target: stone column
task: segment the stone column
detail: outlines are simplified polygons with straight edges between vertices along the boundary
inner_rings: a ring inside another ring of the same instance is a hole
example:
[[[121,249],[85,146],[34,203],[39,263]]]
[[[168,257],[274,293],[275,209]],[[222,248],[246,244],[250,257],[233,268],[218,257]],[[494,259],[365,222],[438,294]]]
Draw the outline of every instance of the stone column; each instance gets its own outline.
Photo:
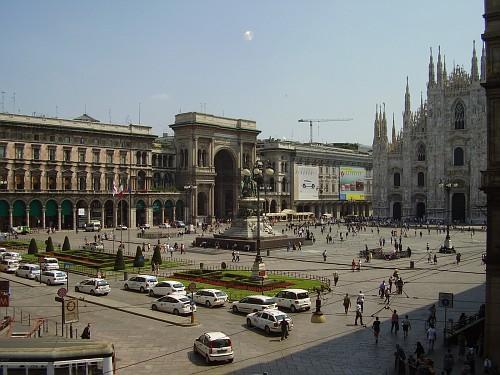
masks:
[[[76,232],[77,227],[78,223],[77,225],[77,210],[78,210],[75,206],[73,209],[73,230],[75,230]]]
[[[176,207],[174,204],[172,211],[172,213],[173,217],[169,219],[174,220],[176,220]]]
[[[113,228],[116,228],[118,225],[118,202],[120,201],[114,201],[113,204]]]
[[[58,205],[58,229],[60,232],[62,225],[62,206],[60,205]]]
[[[161,223],[159,224],[163,224],[165,221],[165,208],[163,207],[161,207]]]
[[[26,225],[29,226],[30,226],[30,211],[29,206],[26,210]]]
[[[192,151],[193,157],[192,166],[195,167],[199,166],[198,165],[198,137],[194,137],[193,142],[193,153]]]
[[[43,229],[46,229],[46,214],[45,216],[46,210],[44,205],[42,208],[42,225]]]
[[[135,207],[130,209],[129,225],[129,229],[138,227],[137,226],[136,221],[136,209]]]
[[[105,228],[105,205],[102,205],[101,210],[101,228]]]
[[[12,206],[9,210],[9,227],[12,228],[13,226],[13,208]]]

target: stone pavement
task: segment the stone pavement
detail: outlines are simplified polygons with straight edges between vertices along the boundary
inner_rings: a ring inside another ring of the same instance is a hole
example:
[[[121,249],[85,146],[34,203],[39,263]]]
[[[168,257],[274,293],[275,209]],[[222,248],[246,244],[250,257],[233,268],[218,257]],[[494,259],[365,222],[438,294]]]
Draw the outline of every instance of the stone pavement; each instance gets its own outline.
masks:
[[[200,326],[187,328],[173,326],[160,322],[84,303],[81,307],[81,325],[88,321],[93,323],[95,339],[112,340],[116,349],[120,374],[145,374],[169,372],[177,374],[212,373],[253,374],[267,372],[271,374],[291,373],[380,374],[393,373],[395,343],[401,344],[407,353],[414,351],[416,340],[425,341],[424,321],[428,314],[428,307],[436,302],[439,291],[455,293],[455,308],[448,311],[448,317],[456,319],[462,311],[473,315],[484,300],[484,269],[480,262],[485,246],[485,234],[478,232],[472,239],[468,233],[452,232],[454,244],[462,254],[462,262],[456,266],[453,255],[438,254],[438,265],[427,264],[426,243],[433,249],[439,248],[445,234],[431,233],[403,238],[403,248],[410,246],[413,251],[414,269],[410,269],[408,259],[391,261],[375,260],[371,264],[362,263],[361,272],[351,272],[350,262],[366,244],[371,248],[378,246],[379,237],[386,237],[386,247],[390,249],[389,228],[382,228],[379,236],[368,227],[367,231],[355,236],[349,235],[346,241],[327,245],[318,230],[314,231],[317,239],[316,244],[300,251],[288,252],[284,249],[272,251],[270,257],[264,257],[268,269],[277,269],[331,277],[334,270],[340,273],[339,285],[323,301],[323,310],[327,318],[325,324],[311,324],[309,313],[300,313],[293,316],[295,326],[288,341],[280,342],[278,337],[268,337],[258,331],[246,329],[244,316],[231,314],[225,309],[200,310]],[[206,366],[201,359],[192,353],[192,341],[203,331],[222,330],[232,337],[236,355],[234,363],[229,365]],[[408,313],[412,323],[409,340],[402,340],[402,330],[397,336],[389,332],[391,311],[385,309],[377,294],[379,282],[392,274],[397,267],[406,283],[403,295],[392,295],[390,307],[397,310],[401,318]],[[14,287],[13,304],[23,310],[50,317],[54,323],[58,318],[57,304],[52,301],[56,289],[32,287],[19,284]],[[354,313],[352,308],[345,317],[341,303],[344,294],[356,295],[361,289],[366,296],[364,319],[369,328],[354,326]],[[231,252],[207,253],[198,249],[193,253],[189,249],[186,257],[196,262],[216,265],[223,261],[231,264]],[[444,311],[438,307],[438,342],[433,356],[437,369],[442,365],[442,335]],[[375,345],[370,327],[376,314],[382,321],[382,331],[379,344]],[[125,303],[138,304],[148,297],[134,294],[129,296],[120,292],[114,298],[128,298]],[[240,265],[250,266],[255,256],[242,253]],[[83,235],[71,233],[71,243],[83,240]],[[62,242],[65,233],[55,233],[54,240]],[[321,252],[327,248],[327,261],[323,262]],[[192,237],[187,236],[180,240],[190,244]],[[337,227],[333,227],[332,234],[336,235]]]

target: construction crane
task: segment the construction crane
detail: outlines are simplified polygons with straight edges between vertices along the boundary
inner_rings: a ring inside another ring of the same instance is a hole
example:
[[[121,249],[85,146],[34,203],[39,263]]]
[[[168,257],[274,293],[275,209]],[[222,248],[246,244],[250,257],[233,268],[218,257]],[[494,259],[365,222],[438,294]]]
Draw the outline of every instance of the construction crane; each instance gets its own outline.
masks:
[[[344,121],[351,121],[354,119],[352,118],[339,118],[335,119],[299,119],[298,122],[303,123],[309,123],[310,127],[310,142],[312,145],[313,141],[313,122],[318,123],[325,122]]]

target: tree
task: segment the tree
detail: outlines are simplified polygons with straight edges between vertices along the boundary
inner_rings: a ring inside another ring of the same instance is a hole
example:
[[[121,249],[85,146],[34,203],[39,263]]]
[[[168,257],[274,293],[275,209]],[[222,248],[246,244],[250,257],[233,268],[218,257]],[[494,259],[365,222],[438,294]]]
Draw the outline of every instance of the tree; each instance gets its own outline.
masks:
[[[32,238],[30,242],[28,250],[28,254],[37,254],[38,252],[37,244],[34,238]]]
[[[159,244],[158,246],[157,244],[154,249],[153,255],[151,260],[153,264],[156,264],[161,265],[162,263],[160,248]]]
[[[133,264],[135,268],[136,267],[144,267],[144,259],[142,251],[141,246],[137,246],[136,252]]]
[[[53,242],[51,237],[49,236],[47,240],[45,241],[46,247],[46,252],[54,252],[54,247]]]
[[[64,242],[62,247],[62,251],[67,251],[71,250],[71,247],[68,236],[65,236]]]
[[[124,270],[125,268],[125,264],[123,256],[123,251],[120,249],[118,249],[115,260],[114,269],[116,271]]]

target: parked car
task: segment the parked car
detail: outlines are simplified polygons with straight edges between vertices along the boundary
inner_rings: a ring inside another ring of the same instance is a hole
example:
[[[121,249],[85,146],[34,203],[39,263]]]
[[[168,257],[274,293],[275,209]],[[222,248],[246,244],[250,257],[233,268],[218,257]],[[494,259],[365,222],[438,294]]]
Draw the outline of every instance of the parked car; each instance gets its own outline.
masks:
[[[266,309],[266,310],[255,312],[247,315],[247,328],[255,327],[265,331],[268,336],[272,332],[281,332],[280,322],[284,319],[289,322],[289,330],[293,329],[293,322],[291,318],[285,313],[279,310],[275,309]]]
[[[18,269],[16,271],[16,275],[19,277],[24,277],[30,279],[35,279],[35,277],[41,273],[39,265],[33,264],[20,264]]]
[[[59,270],[60,267],[57,259],[52,257],[44,257],[41,262],[40,265],[42,270]]]
[[[215,289],[200,289],[194,294],[193,298],[195,303],[201,304],[207,307],[218,306],[222,306],[227,302],[228,298],[227,294],[219,290]]]
[[[309,188],[313,189],[315,188],[315,184],[312,181],[308,180],[304,180],[302,185],[305,190],[305,188]]]
[[[187,315],[192,313],[196,311],[196,305],[188,298],[184,295],[171,294],[171,295],[164,296],[154,301],[151,306],[153,310],[157,311],[162,311],[175,314],[176,315]]]
[[[100,252],[104,251],[104,246],[102,242],[90,242],[92,243],[84,244],[83,249],[93,251],[100,251]]]
[[[118,225],[116,228],[116,230],[126,230],[128,229],[127,226],[123,225]]]
[[[232,306],[232,310],[234,313],[243,312],[254,312],[270,308],[277,309],[277,305],[274,301],[274,298],[266,296],[260,295],[252,295],[243,298],[239,301],[233,302]]]
[[[303,289],[286,289],[281,291],[276,295],[274,299],[278,307],[280,307],[288,309],[292,312],[303,310],[309,310],[311,307],[311,302],[308,291]]]
[[[22,259],[22,258],[20,254],[16,252],[7,251],[5,252],[0,253],[1,258],[4,260],[10,259],[11,260],[17,260],[19,263]]]
[[[97,223],[87,223],[85,226],[85,231],[88,232],[100,231],[101,227],[101,225]]]
[[[152,287],[149,291],[149,295],[154,297],[155,296],[163,296],[175,293],[178,294],[186,294],[185,287],[182,283],[172,280],[166,280],[158,283]]]
[[[30,232],[30,227],[26,226],[16,226],[18,227],[13,227],[12,230],[14,233],[21,234],[29,234]]]
[[[0,247],[0,254],[8,251],[7,250],[5,247]]]
[[[146,275],[137,275],[130,278],[124,282],[124,290],[137,290],[141,292],[141,293],[148,292],[158,283],[156,276]]]
[[[10,273],[14,273],[19,267],[19,263],[17,260],[9,259],[4,259],[0,261],[0,271]]]
[[[35,276],[35,280],[43,282],[47,284],[48,285],[65,284],[67,281],[67,276],[64,272],[56,270],[51,270],[53,271],[44,271],[40,274]]]
[[[79,292],[86,293],[93,295],[106,295],[110,293],[111,289],[109,284],[106,280],[98,278],[90,278],[82,281],[75,285],[75,292]]]
[[[169,228],[172,226],[168,223],[163,223],[159,225],[159,228],[163,228],[164,229]]]
[[[143,224],[142,224],[138,227],[141,229],[150,229],[151,227],[151,225],[147,223]]]
[[[174,227],[179,228],[184,228],[186,226],[184,222],[183,221],[175,220],[173,224],[174,224]]]
[[[227,335],[222,332],[208,332],[203,334],[195,340],[193,347],[193,351],[204,357],[207,364],[213,361],[224,361],[233,362],[234,358],[234,353],[231,340]]]

